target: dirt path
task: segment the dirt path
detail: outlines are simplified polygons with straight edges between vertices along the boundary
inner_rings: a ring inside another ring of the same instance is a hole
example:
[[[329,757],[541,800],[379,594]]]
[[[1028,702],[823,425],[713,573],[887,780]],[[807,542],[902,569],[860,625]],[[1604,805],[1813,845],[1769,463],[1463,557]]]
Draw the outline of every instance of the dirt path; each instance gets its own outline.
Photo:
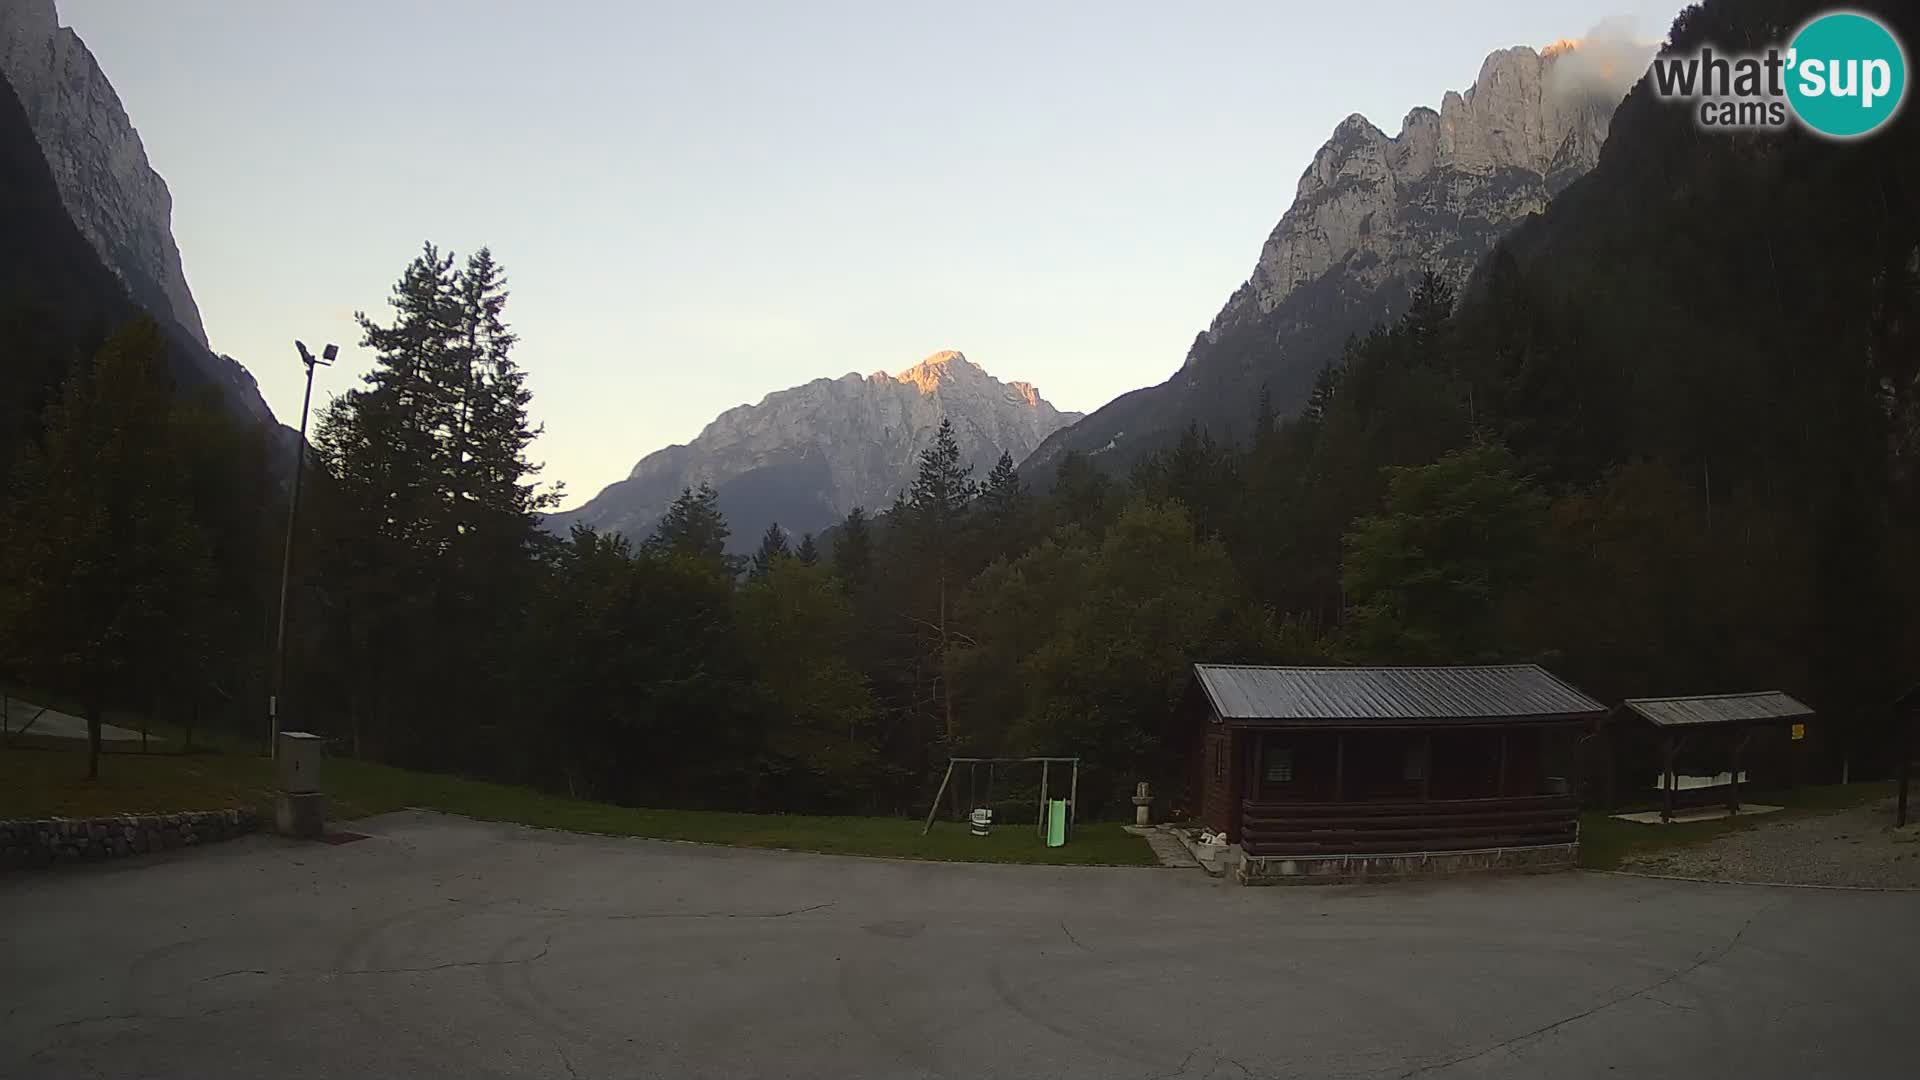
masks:
[[[1697,846],[1635,857],[1624,862],[1622,869],[1638,872],[1721,880],[1793,884],[1920,888],[1920,824],[1910,823],[1905,829],[1893,829],[1893,800],[1889,798],[1861,807],[1813,817],[1763,822]]]

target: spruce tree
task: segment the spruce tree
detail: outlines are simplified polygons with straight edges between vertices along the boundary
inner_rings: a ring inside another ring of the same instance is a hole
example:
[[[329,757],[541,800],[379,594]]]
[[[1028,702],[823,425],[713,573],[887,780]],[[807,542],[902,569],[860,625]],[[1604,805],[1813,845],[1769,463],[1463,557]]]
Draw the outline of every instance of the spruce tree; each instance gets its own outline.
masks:
[[[315,440],[335,468],[360,483],[359,497],[367,501],[371,519],[394,540],[427,555],[439,555],[447,529],[449,458],[445,436],[458,428],[460,396],[447,386],[452,368],[465,363],[460,350],[459,310],[452,256],[427,243],[393,288],[388,301],[394,321],[382,326],[363,311],[354,314],[362,330],[362,346],[374,352],[374,367],[364,378],[365,388],[348,392],[323,414]]]
[[[1455,297],[1454,289],[1434,271],[1428,270],[1423,273],[1421,280],[1414,290],[1410,305],[1403,322],[1410,331],[1415,345],[1424,348],[1434,343],[1440,329],[1452,314]]]
[[[937,636],[938,663],[941,671],[938,693],[943,702],[945,739],[951,746],[955,737],[951,682],[951,660],[949,616],[949,594],[959,532],[965,515],[977,491],[970,464],[964,466],[950,420],[943,418],[932,445],[921,452],[919,470],[905,501],[902,515],[919,558],[926,561],[937,586],[937,603],[933,625]]]
[[[331,484],[316,494],[317,516],[334,540],[322,554],[330,568],[331,610],[348,624],[334,631],[354,655],[342,662],[373,689],[367,711],[406,721],[387,745],[401,755],[431,753],[439,741],[430,726],[490,694],[483,680],[453,680],[450,671],[499,671],[517,609],[532,586],[532,566],[525,557],[537,540],[537,512],[557,500],[557,493],[537,494],[528,450],[540,431],[527,417],[530,394],[511,353],[516,340],[503,319],[508,296],[503,271],[484,247],[456,271],[454,256],[428,244],[406,269],[390,295],[391,323],[355,314],[375,362],[362,387],[335,399],[323,412],[314,437]]]
[[[1010,453],[1004,450],[979,491],[980,504],[984,512],[992,514],[1001,514],[1011,509],[1024,494],[1019,476]]]
[[[731,533],[718,506],[718,493],[710,483],[703,482],[696,488],[685,488],[660,521],[652,535],[642,547],[650,555],[679,555],[707,562],[731,572],[739,571],[739,559],[725,555],[725,544]]]
[[[524,372],[510,354],[518,339],[501,319],[508,296],[503,270],[484,246],[470,257],[455,282],[459,308],[460,346],[458,427],[453,444],[454,495],[463,503],[456,511],[456,525],[463,530],[478,529],[520,547],[532,536],[538,511],[557,505],[561,492],[557,489],[537,494],[534,479],[542,467],[528,460],[527,453],[542,429],[528,420],[527,407],[531,399]]]
[[[918,471],[905,501],[907,512],[924,540],[938,546],[949,541],[978,489],[972,478],[973,466],[962,464],[962,457],[950,420],[943,418],[932,445],[921,451]]]
[[[871,525],[864,508],[856,506],[849,511],[835,540],[833,554],[833,570],[849,593],[861,592],[871,579],[873,560],[873,541]]]
[[[805,533],[794,553],[795,557],[804,565],[812,566],[817,564],[819,560],[819,551],[812,533]]]
[[[752,557],[749,575],[751,580],[760,581],[765,580],[777,562],[792,556],[783,529],[775,522],[769,524],[758,549]]]
[[[995,466],[980,489],[978,499],[980,530],[983,535],[985,554],[988,558],[1009,556],[1021,547],[1029,499],[1009,452],[1003,451]]]

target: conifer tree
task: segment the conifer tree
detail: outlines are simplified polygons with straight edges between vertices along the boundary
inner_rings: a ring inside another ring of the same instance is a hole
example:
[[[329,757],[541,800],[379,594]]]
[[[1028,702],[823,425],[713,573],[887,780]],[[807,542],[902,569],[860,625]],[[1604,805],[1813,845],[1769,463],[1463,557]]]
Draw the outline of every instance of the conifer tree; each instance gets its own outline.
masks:
[[[719,508],[717,490],[709,483],[703,482],[696,488],[686,488],[670,507],[642,548],[646,553],[654,555],[680,555],[711,563],[733,574],[739,570],[739,559],[725,555],[725,544],[731,533]]]
[[[933,626],[937,636],[938,662],[942,673],[938,693],[943,702],[945,739],[951,744],[955,736],[950,671],[949,593],[959,532],[965,515],[977,491],[970,464],[964,466],[950,420],[943,418],[932,445],[921,452],[919,470],[902,507],[902,516],[918,556],[926,562],[936,583],[937,601]]]
[[[980,489],[978,499],[980,530],[983,534],[985,554],[988,558],[1010,556],[1023,546],[1023,534],[1028,511],[1029,497],[1015,467],[1010,452],[1003,451],[995,466]]]
[[[873,541],[871,523],[863,507],[856,506],[849,511],[835,540],[833,554],[833,568],[835,574],[850,593],[862,591],[870,581],[873,562]]]
[[[501,319],[508,296],[503,270],[484,246],[471,257],[455,280],[461,341],[457,348],[460,364],[458,427],[453,448],[454,492],[465,504],[455,515],[461,529],[478,529],[519,542],[531,535],[537,512],[559,504],[559,489],[537,493],[534,481],[542,466],[528,461],[527,452],[542,429],[528,420],[527,407],[531,399],[524,372],[510,354],[518,339]]]
[[[812,533],[806,533],[793,554],[803,565],[812,566],[817,564],[819,560],[819,551]]]
[[[784,532],[775,521],[769,524],[758,549],[752,557],[749,578],[755,581],[764,581],[778,561],[791,557],[791,552]]]
[[[537,540],[537,512],[554,504],[558,493],[537,493],[528,450],[540,431],[526,416],[531,394],[511,353],[516,340],[503,319],[507,296],[503,270],[484,247],[456,271],[454,256],[428,243],[405,270],[390,295],[391,323],[355,314],[375,362],[362,387],[336,398],[323,412],[314,437],[331,489],[316,495],[320,519],[334,541],[322,555],[330,570],[331,609],[353,626],[335,634],[355,654],[342,665],[368,674],[359,685],[372,687],[371,713],[405,720],[407,728],[387,731],[398,753],[429,753],[437,741],[429,726],[456,713],[463,696],[479,700],[489,692],[480,680],[452,680],[450,671],[498,671],[519,604],[532,586],[533,568],[525,556]],[[432,710],[415,707],[427,698],[439,703]]]

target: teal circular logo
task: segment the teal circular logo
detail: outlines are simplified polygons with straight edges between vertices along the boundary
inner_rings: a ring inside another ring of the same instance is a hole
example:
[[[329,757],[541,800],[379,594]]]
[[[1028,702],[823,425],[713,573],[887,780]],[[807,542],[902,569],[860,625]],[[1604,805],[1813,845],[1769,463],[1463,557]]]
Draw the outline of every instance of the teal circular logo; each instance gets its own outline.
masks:
[[[1906,67],[1902,45],[1885,26],[1868,16],[1850,12],[1837,12],[1818,17],[1801,29],[1790,45],[1787,97],[1802,122],[1818,133],[1837,138],[1851,138],[1871,133],[1889,120],[1898,111],[1904,95]]]

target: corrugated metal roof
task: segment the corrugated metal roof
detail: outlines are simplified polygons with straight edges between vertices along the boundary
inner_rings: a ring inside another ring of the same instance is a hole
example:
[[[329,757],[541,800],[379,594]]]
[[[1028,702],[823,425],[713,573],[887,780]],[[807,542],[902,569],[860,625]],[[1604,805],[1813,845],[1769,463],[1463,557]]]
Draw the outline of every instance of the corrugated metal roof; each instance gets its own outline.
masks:
[[[1392,725],[1399,722],[1467,722],[1491,719],[1586,719],[1604,716],[1606,708],[1536,665],[1429,667],[1290,667],[1195,665],[1195,675],[1219,717],[1230,720],[1292,721],[1329,724],[1348,722]]]
[[[1779,690],[1699,696],[1627,699],[1625,707],[1658,726],[1669,727],[1767,720],[1787,720],[1811,717],[1814,712],[1803,703]]]

